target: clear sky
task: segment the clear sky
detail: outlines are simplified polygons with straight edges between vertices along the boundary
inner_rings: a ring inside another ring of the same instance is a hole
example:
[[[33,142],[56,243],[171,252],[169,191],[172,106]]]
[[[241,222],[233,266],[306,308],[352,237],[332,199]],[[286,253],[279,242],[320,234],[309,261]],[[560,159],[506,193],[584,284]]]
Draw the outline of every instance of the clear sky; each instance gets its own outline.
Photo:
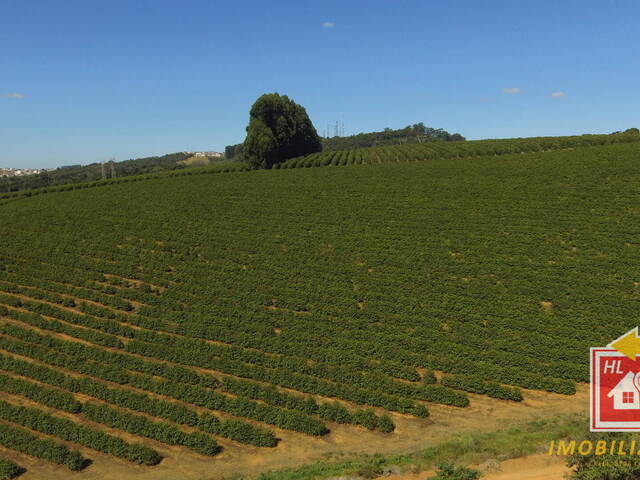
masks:
[[[610,132],[640,125],[640,27],[640,3],[636,0],[480,1],[376,0],[272,1],[182,0],[0,0],[0,167],[43,167],[154,155],[186,150],[218,150],[243,140],[251,104],[262,93],[277,91],[305,106],[320,135],[335,120],[344,121],[346,134],[400,127],[419,122],[463,134],[469,139]]]

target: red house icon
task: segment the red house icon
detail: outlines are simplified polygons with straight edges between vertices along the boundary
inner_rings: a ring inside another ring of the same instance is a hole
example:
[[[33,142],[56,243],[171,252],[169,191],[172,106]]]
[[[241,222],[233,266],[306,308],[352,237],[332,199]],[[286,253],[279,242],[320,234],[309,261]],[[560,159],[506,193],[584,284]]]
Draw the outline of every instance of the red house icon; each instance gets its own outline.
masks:
[[[614,399],[614,410],[619,410],[640,409],[640,392],[636,386],[637,382],[640,381],[640,372],[638,373],[628,372],[607,395],[609,397]]]

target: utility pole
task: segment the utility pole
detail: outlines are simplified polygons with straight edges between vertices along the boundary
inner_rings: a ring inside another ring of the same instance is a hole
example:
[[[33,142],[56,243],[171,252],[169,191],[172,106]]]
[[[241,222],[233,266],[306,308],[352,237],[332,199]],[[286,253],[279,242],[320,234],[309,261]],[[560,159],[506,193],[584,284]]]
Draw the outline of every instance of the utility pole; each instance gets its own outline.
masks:
[[[112,158],[110,159],[111,173],[111,178],[116,178],[115,159],[116,158]]]
[[[101,174],[102,180],[105,180],[106,178],[105,168],[105,164],[103,160],[101,163]]]

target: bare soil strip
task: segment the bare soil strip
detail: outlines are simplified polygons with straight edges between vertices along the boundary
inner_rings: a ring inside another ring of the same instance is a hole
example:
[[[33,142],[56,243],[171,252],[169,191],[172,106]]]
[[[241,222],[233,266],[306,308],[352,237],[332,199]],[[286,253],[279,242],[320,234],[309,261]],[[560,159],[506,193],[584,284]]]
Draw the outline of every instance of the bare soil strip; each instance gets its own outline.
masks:
[[[289,432],[280,432],[282,440],[276,448],[272,449],[226,444],[222,453],[213,458],[207,458],[180,447],[163,447],[158,449],[166,457],[157,467],[139,467],[117,462],[107,455],[93,454],[94,464],[84,471],[73,475],[79,480],[199,480],[242,474],[253,476],[265,471],[297,466],[323,459],[330,454],[374,453],[391,454],[417,450],[440,443],[458,432],[493,431],[519,425],[525,422],[548,419],[558,415],[588,412],[588,385],[577,385],[577,395],[567,396],[537,391],[523,390],[524,401],[520,403],[498,400],[471,394],[471,406],[465,409],[436,405],[431,406],[431,418],[421,419],[390,413],[398,428],[392,435],[343,425],[332,425],[332,433],[320,439]],[[532,456],[527,460],[517,459],[504,462],[500,465],[502,472],[495,471],[485,478],[489,480],[523,479],[528,480],[560,480],[564,471],[560,460],[546,464],[540,456]],[[43,462],[21,463],[29,470],[20,480],[47,480],[53,478],[64,478],[64,466],[58,470]],[[416,477],[398,478],[398,480],[422,480],[428,477],[423,473]],[[523,476],[528,469],[532,477]],[[52,476],[52,467],[58,474]],[[20,458],[9,456],[19,462]]]

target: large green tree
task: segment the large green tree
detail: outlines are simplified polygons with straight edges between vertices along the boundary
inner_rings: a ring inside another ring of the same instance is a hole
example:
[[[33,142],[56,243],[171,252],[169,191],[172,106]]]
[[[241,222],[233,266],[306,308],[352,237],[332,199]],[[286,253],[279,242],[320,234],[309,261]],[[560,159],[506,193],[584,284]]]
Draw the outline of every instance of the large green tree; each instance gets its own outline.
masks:
[[[285,96],[274,93],[263,95],[256,100],[250,111],[250,119],[243,148],[245,158],[253,168],[259,168],[268,169],[290,158],[321,151],[322,147],[320,139],[304,108]]]

